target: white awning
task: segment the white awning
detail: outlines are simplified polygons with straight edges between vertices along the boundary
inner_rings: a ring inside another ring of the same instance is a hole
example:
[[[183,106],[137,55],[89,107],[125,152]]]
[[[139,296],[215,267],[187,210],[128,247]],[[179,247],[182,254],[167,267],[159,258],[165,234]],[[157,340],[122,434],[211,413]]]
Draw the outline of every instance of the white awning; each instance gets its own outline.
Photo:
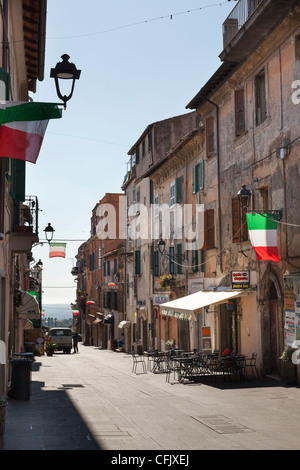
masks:
[[[188,320],[197,320],[195,315],[200,312],[202,308],[212,305],[226,302],[228,299],[237,297],[254,292],[250,289],[248,290],[239,290],[207,291],[200,291],[189,295],[160,305],[160,314],[167,316],[171,316],[179,319]]]
[[[121,321],[118,326],[118,328],[129,328],[130,324],[130,321],[124,321],[126,320],[122,321]]]
[[[21,305],[17,308],[18,316],[19,319],[40,319],[40,312],[39,305],[37,301],[34,296],[33,296],[27,292],[23,291],[21,294]]]

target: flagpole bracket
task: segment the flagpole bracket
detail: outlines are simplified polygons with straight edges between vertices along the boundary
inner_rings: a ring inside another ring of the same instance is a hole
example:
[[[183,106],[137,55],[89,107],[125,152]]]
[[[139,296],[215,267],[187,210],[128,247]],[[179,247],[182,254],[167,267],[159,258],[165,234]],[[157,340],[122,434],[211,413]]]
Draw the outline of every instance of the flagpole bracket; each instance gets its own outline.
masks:
[[[246,212],[248,213],[262,215],[262,216],[266,216],[268,218],[277,220],[277,221],[282,219],[282,210],[247,210]]]

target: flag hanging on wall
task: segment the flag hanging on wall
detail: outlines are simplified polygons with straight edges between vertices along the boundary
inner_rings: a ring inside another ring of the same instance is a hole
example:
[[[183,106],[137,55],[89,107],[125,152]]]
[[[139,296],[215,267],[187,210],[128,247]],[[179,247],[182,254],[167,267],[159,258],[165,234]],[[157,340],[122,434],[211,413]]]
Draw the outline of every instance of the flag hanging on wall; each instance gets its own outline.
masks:
[[[50,258],[59,257],[65,258],[66,256],[66,243],[50,243],[49,254],[49,256]]]
[[[17,159],[33,163],[36,163],[47,127],[48,123],[50,119],[58,119],[62,117],[62,112],[56,104],[50,103],[26,102],[6,102],[0,101],[0,157],[4,157]]]
[[[257,260],[263,261],[268,260],[279,262],[279,254],[277,244],[277,235],[278,215],[272,215],[272,219],[268,214],[246,213],[250,241],[257,255]]]
[[[73,315],[76,316],[80,314],[78,313],[80,313],[78,309],[73,309]]]
[[[90,300],[86,302],[86,305],[91,305],[97,303],[93,300]]]

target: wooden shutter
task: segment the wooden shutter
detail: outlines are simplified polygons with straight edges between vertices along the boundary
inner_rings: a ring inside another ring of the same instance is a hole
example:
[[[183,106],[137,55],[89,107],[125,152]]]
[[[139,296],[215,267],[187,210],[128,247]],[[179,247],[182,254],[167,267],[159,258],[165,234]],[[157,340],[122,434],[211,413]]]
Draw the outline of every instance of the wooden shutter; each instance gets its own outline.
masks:
[[[205,249],[211,249],[215,247],[215,238],[214,217],[214,211],[215,210],[211,209],[206,211],[205,210],[204,219],[205,241]]]
[[[233,198],[232,201],[232,223],[233,239],[233,243],[235,243],[248,240],[248,230],[245,211],[243,211],[241,220],[241,209],[240,204],[238,198]],[[240,236],[242,232],[243,236]]]
[[[265,72],[263,69],[256,77],[255,81],[256,103],[256,124],[257,126],[264,122],[266,118],[266,99],[265,78]]]
[[[233,243],[236,243],[241,241],[241,232],[240,227],[241,229],[240,210],[240,206],[238,198],[233,198],[232,201],[232,226],[233,240],[232,238]]]
[[[206,139],[207,151],[207,155],[212,155],[210,154],[214,153],[214,117],[212,116],[206,119]]]
[[[157,249],[154,253],[154,276],[159,276],[159,253]]]
[[[245,130],[245,114],[244,93],[244,88],[241,88],[235,92],[235,114],[236,134],[237,136],[242,134]]]

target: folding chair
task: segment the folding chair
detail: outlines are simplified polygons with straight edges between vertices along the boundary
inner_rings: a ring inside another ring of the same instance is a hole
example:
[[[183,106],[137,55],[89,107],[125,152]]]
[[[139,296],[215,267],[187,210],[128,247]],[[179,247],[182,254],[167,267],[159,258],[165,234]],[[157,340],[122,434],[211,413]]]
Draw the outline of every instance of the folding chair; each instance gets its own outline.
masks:
[[[137,369],[139,363],[143,364],[142,365],[143,372],[139,372],[142,373],[147,373],[145,360],[143,355],[134,354],[134,353],[132,354],[133,360],[133,364],[132,373],[138,374]]]
[[[256,375],[259,380],[260,377],[257,369],[256,366],[257,353],[253,353],[251,357],[251,358],[246,359],[246,365],[245,363],[246,372],[247,374],[247,368],[250,368],[253,376],[254,377],[256,372]]]

